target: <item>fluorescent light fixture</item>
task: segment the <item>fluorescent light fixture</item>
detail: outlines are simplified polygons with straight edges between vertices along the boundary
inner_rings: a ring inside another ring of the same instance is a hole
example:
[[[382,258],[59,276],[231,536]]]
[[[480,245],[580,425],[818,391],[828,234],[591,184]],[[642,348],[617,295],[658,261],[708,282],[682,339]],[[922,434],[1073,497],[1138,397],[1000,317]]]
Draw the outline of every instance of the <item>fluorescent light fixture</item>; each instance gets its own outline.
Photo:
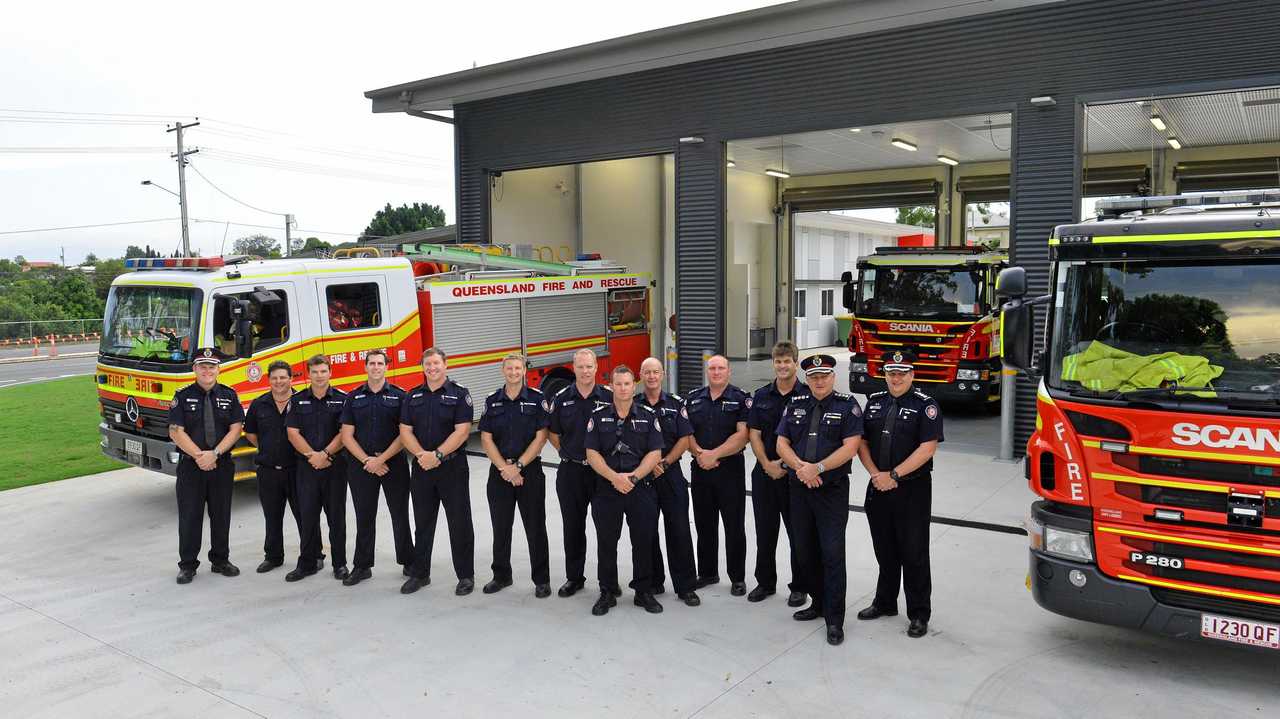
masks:
[[[679,142],[685,144],[699,144],[704,142],[704,138],[701,136],[687,136],[679,138]]]
[[[955,166],[959,164],[959,161],[955,159],[945,155],[938,155],[937,160],[942,163],[951,166]]]
[[[736,167],[736,162],[730,159],[731,160],[727,160],[726,166],[729,168],[733,168]]]
[[[890,144],[904,150],[911,151],[917,151],[918,147],[917,145],[901,138],[893,137]]]
[[[859,133],[863,130],[860,128],[850,128],[849,131],[853,133]]]
[[[781,179],[787,179],[791,177],[791,174],[784,171],[770,168],[765,170],[764,173],[769,176]]]
[[[1182,149],[1182,145],[1180,141],[1175,136],[1171,136],[1167,138],[1168,145],[1173,149],[1177,150]]]
[[[1047,107],[1056,105],[1056,101],[1054,97],[1045,95],[1047,96],[1037,96],[1029,99],[1030,104],[1037,107]]]
[[[1152,114],[1149,119],[1151,123],[1157,131],[1165,131],[1167,126],[1159,114]]]

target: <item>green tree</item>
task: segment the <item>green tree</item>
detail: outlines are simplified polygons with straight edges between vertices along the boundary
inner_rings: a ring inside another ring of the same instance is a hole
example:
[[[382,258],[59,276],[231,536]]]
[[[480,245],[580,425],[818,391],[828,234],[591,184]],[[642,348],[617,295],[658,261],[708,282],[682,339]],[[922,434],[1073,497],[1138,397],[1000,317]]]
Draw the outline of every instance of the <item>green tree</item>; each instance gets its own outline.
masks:
[[[99,260],[95,253],[90,252],[86,256],[84,260],[81,264],[81,266],[93,266],[97,264]]]
[[[108,259],[98,262],[95,266],[95,271],[92,278],[96,296],[101,300],[106,301],[113,279],[126,272],[123,259]]]
[[[126,249],[124,259],[142,258],[149,257],[149,253],[141,248],[134,245],[129,245]]]
[[[308,237],[302,245],[300,251],[309,253],[324,250],[331,250],[332,246],[330,242],[323,241],[316,237]]]
[[[924,205],[920,206],[898,207],[896,223],[929,228],[934,228],[936,221],[936,208],[931,205]]]
[[[263,234],[254,234],[236,239],[232,246],[232,254],[239,255],[253,255],[265,258],[280,257],[281,246],[278,240]]]
[[[26,264],[27,262],[26,258],[22,255],[16,255],[13,261],[18,265],[21,266]]]
[[[394,208],[388,203],[383,209],[378,211],[364,232],[365,236],[384,237],[409,232],[444,226],[446,220],[444,210],[438,206],[429,204],[415,203]]]

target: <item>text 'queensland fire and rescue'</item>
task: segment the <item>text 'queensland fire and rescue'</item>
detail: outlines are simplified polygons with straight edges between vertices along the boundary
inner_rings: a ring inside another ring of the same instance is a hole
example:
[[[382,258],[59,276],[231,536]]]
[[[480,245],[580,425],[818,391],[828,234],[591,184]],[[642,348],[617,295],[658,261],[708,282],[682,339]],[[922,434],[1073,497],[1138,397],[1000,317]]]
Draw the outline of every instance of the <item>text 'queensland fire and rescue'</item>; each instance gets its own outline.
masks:
[[[592,290],[598,288],[618,288],[639,286],[638,277],[620,277],[565,280],[549,280],[520,282],[497,284],[462,285],[451,288],[451,294],[455,297],[532,294],[538,292],[547,292],[571,290]]]

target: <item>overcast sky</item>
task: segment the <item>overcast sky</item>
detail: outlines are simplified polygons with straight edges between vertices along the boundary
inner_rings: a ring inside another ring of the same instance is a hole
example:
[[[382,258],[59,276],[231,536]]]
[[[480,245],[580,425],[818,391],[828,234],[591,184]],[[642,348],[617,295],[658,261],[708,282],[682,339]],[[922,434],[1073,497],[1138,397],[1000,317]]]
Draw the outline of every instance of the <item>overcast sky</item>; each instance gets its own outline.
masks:
[[[384,203],[428,202],[442,206],[453,222],[452,127],[399,114],[373,115],[363,91],[651,29],[773,4],[766,0],[652,0],[642,3],[569,0],[541,3],[366,3],[225,2],[208,4],[64,2],[10,4],[0,32],[0,250],[0,257],[57,260],[63,247],[70,265],[92,252],[100,257],[119,256],[128,244],[149,245],[170,253],[181,243],[178,220],[102,228],[23,233],[12,231],[179,217],[176,198],[139,182],[146,180],[177,190],[172,133],[165,133],[165,123],[199,117],[203,125],[186,132],[187,145],[201,148],[191,164],[228,195],[264,211],[295,214],[300,237],[315,235],[334,242],[353,238]],[[188,170],[191,246],[206,255],[219,253],[223,241],[260,231],[282,239],[283,218],[236,204]]]

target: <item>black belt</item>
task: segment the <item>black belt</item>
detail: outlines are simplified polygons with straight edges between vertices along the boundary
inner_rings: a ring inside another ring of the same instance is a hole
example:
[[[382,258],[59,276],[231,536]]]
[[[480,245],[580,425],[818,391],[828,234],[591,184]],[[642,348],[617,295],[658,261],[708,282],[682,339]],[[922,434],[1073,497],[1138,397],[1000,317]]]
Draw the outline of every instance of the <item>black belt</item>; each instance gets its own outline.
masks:
[[[562,461],[566,461],[585,466],[590,466],[590,464],[587,460],[583,459],[580,460],[578,459],[566,457],[561,457]]]

